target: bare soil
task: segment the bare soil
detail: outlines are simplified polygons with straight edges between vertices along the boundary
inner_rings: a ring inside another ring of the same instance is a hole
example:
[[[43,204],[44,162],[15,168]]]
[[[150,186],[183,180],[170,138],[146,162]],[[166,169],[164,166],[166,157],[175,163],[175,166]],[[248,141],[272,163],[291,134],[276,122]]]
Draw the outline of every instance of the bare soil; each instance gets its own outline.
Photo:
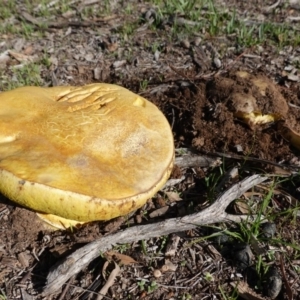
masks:
[[[1,34],[0,53],[10,50],[25,55],[19,60],[12,54],[1,67],[7,75],[8,81],[14,81],[12,68],[25,63],[29,57],[40,65],[40,84],[45,86],[58,85],[81,85],[93,82],[103,82],[120,84],[148,99],[160,107],[172,126],[176,148],[192,148],[197,155],[209,155],[221,158],[226,172],[235,166],[242,171],[233,182],[252,172],[293,175],[293,184],[281,184],[277,189],[290,195],[293,201],[288,202],[282,194],[274,194],[271,202],[279,214],[273,218],[277,226],[277,234],[286,244],[277,246],[276,250],[284,252],[285,260],[283,265],[289,285],[285,283],[277,299],[290,299],[290,293],[294,293],[296,300],[300,289],[299,274],[290,265],[299,266],[299,253],[294,257],[294,248],[285,246],[289,243],[299,244],[299,217],[292,220],[280,217],[279,212],[298,206],[300,180],[294,173],[299,171],[299,150],[281,130],[285,126],[300,133],[299,123],[300,113],[300,93],[298,81],[289,80],[284,68],[290,64],[290,59],[297,56],[299,49],[286,46],[279,54],[275,46],[266,44],[259,47],[240,49],[234,47],[231,37],[201,37],[196,34],[182,38],[167,38],[177,16],[171,16],[154,30],[149,23],[157,7],[133,0],[134,14],[126,15],[121,13],[123,4],[116,2],[109,16],[86,20],[61,16],[55,22],[50,18],[46,20],[51,26],[44,30],[42,37],[32,36],[28,39],[10,34]],[[18,206],[2,196],[0,200],[0,292],[9,299],[97,299],[97,294],[106,281],[102,274],[105,259],[101,256],[74,278],[57,294],[45,297],[41,295],[50,267],[83,245],[97,238],[125,228],[130,225],[144,224],[166,218],[179,217],[201,209],[209,204],[215,195],[207,188],[205,179],[214,174],[222,179],[219,169],[195,167],[182,169],[175,166],[171,179],[186,177],[174,190],[181,196],[174,200],[174,194],[159,193],[134,215],[107,222],[97,222],[67,231],[51,231],[33,212]],[[108,299],[224,299],[222,291],[227,295],[234,295],[236,282],[246,280],[247,275],[238,269],[231,254],[233,243],[219,245],[216,241],[206,240],[191,243],[195,238],[208,235],[207,228],[196,230],[127,245],[118,245],[115,250],[133,258],[137,263],[127,265],[120,258],[122,272],[107,294]],[[277,118],[274,122],[256,125],[245,121],[237,113],[252,106],[263,115],[273,115]],[[174,256],[166,256],[165,252],[168,244],[175,236],[179,236],[179,243]],[[122,26],[128,23],[136,24],[134,31],[125,41],[121,37]],[[245,2],[227,1],[237,6],[237,11],[257,15]],[[169,260],[176,268],[156,278],[154,271],[163,267]],[[253,280],[251,288],[259,294],[260,299],[269,299],[261,286],[256,286],[258,279]],[[282,7],[279,15],[264,15],[276,22],[292,12]],[[280,257],[275,255],[273,259],[264,258],[267,265],[275,264],[280,270]],[[20,9],[20,16],[14,16],[12,23],[18,27],[25,16]],[[163,207],[167,208],[162,216],[150,217],[150,213]],[[50,57],[50,64],[46,66],[38,59],[46,55]],[[213,57],[220,57],[221,65],[217,67]],[[157,49],[154,53],[150,46],[157,42]],[[79,7],[86,5],[84,1],[78,1]],[[231,225],[232,230],[238,230],[237,225]],[[247,77],[240,76],[241,72],[247,72]],[[289,254],[294,262],[289,262]]]

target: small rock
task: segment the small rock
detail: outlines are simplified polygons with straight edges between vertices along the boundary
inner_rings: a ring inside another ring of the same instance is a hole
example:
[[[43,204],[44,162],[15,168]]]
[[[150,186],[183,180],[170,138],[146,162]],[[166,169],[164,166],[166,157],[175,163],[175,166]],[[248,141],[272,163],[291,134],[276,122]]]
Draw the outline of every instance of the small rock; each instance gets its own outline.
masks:
[[[227,243],[230,239],[228,235],[223,232],[223,230],[219,229],[211,229],[213,230],[209,230],[208,233],[209,234],[213,235],[212,240],[215,243],[219,245]]]
[[[94,79],[99,80],[100,80],[101,76],[101,68],[100,67],[96,67],[93,71],[94,75]]]
[[[271,266],[268,271],[266,275],[266,293],[271,299],[275,299],[277,297],[281,290],[282,286],[282,279],[280,274],[275,266]]]
[[[90,62],[93,61],[94,57],[95,56],[91,53],[87,53],[85,56],[86,61]]]
[[[245,244],[240,244],[242,245],[237,245],[234,250],[235,250],[235,252],[233,256],[235,263],[236,267],[240,270],[242,271],[249,267],[252,263],[252,260],[253,254],[251,250],[249,245]]]
[[[126,64],[126,60],[119,60],[121,61],[116,61],[113,63],[113,67],[116,68],[118,68]]]
[[[238,144],[239,145],[235,145],[236,150],[238,153],[242,153],[243,152],[243,148],[242,145]]]
[[[202,41],[202,38],[200,37],[196,37],[194,41],[195,46],[199,46]]]
[[[19,261],[24,268],[25,268],[29,267],[30,263],[29,265],[29,261],[31,257],[28,253],[24,252],[21,252],[20,254],[19,252],[17,256]]]
[[[223,233],[213,238],[213,241],[219,245],[226,243],[229,241],[229,236]]]
[[[291,65],[289,65],[285,67],[284,66],[284,70],[290,72],[295,68]]]
[[[298,75],[290,74],[286,77],[291,81],[295,81],[295,82],[299,81],[299,79]]]
[[[266,223],[262,223],[260,227],[261,227],[262,234],[262,238],[263,237],[267,239],[272,239],[276,232],[276,227],[275,223],[269,222],[264,222]]]
[[[68,27],[68,28],[65,33],[65,36],[67,36],[71,34],[72,32],[72,27]]]
[[[160,53],[157,49],[154,54],[154,58],[156,62],[157,61],[159,60]]]
[[[152,18],[152,20],[156,20],[157,18],[157,14],[155,10],[151,8],[144,14],[144,16],[146,21],[150,22]]]
[[[258,47],[257,45],[257,49],[259,53],[261,53],[265,50],[264,49],[263,47],[259,45]]]
[[[76,11],[74,10],[69,10],[67,11],[61,15],[65,18],[69,18],[75,15],[76,15]]]
[[[138,224],[142,223],[142,216],[138,214],[137,216],[136,214],[136,221]]]
[[[4,66],[5,66],[5,65],[10,59],[10,57],[8,51],[4,51],[6,52],[0,53],[0,64]]]
[[[51,66],[54,71],[57,67],[58,65],[58,58],[55,56],[51,56],[49,59],[50,63],[51,61]]]
[[[222,65],[221,60],[219,58],[215,57],[213,61],[216,68],[220,68]]]
[[[189,49],[190,47],[190,42],[186,39],[185,39],[181,41],[181,44],[184,48]]]
[[[85,74],[86,72],[86,68],[84,66],[80,65],[78,65],[77,68],[79,74]]]
[[[74,71],[74,69],[75,69],[73,65],[69,65],[66,67],[67,71],[71,71],[69,72]]]
[[[13,46],[15,51],[16,50],[17,52],[21,52],[21,51],[25,44],[25,39],[21,38],[19,39],[17,39],[17,40],[14,44]]]

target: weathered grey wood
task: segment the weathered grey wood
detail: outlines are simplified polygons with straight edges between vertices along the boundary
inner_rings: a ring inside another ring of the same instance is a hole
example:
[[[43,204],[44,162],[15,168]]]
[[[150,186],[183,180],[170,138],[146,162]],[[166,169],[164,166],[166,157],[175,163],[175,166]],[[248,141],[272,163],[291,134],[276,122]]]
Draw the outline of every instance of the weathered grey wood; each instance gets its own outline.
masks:
[[[221,164],[222,162],[220,158],[218,157],[210,157],[203,155],[197,155],[188,149],[184,148],[182,148],[182,151],[184,151],[184,155],[176,157],[175,160],[175,164],[179,167],[184,169],[185,168],[195,167],[208,168],[212,168],[217,166]],[[163,188],[164,189],[171,187],[181,182],[185,179],[185,175],[180,178],[174,179],[169,179],[166,183]],[[181,149],[177,149],[175,150],[180,151]]]
[[[213,167],[221,164],[222,160],[218,157],[217,158],[205,156],[206,155],[194,155],[189,154],[181,156],[175,158],[175,164],[179,167],[183,168],[194,167],[204,167],[208,168],[209,167]]]
[[[243,180],[229,189],[220,196],[212,205],[200,212],[180,218],[175,218],[153,224],[144,225],[132,227],[111,235],[100,238],[92,242],[77,250],[51,269],[47,278],[47,283],[44,289],[43,295],[45,296],[54,293],[60,289],[67,280],[78,273],[90,263],[91,261],[99,256],[100,252],[104,252],[110,249],[115,245],[119,243],[129,243],[143,239],[147,239],[173,233],[192,229],[200,225],[209,224],[228,221],[239,222],[250,217],[248,216],[240,216],[228,214],[225,211],[226,207],[234,200],[239,197],[245,192],[254,186],[266,180],[268,177],[262,177],[258,175],[254,175]]]

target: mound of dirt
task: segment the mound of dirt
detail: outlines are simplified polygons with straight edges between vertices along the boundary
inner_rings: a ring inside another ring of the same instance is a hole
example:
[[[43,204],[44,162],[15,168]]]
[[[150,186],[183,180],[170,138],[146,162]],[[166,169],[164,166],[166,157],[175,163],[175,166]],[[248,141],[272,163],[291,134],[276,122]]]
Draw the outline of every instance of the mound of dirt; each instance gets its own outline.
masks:
[[[300,132],[298,128],[299,112],[295,105],[290,105],[291,100],[282,92],[282,88],[275,84],[272,80],[261,74],[252,74],[242,71],[236,71],[223,76],[217,76],[206,82],[199,82],[192,84],[183,84],[172,87],[168,92],[168,97],[162,95],[155,101],[160,105],[172,124],[177,146],[191,145],[198,150],[209,153],[214,152],[232,153],[260,158],[277,162],[282,161],[289,161],[293,156],[290,146],[298,147],[296,134]],[[290,132],[294,132],[292,138]]]

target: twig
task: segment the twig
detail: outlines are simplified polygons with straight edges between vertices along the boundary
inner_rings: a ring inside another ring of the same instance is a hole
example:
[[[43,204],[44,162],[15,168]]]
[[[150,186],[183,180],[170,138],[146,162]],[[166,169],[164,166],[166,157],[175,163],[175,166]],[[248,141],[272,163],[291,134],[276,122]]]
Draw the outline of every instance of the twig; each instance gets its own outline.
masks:
[[[265,181],[268,177],[262,177],[258,175],[254,175],[245,179],[232,187],[225,192],[209,207],[200,212],[180,218],[175,218],[152,224],[132,227],[111,235],[105,236],[90,243],[76,251],[67,257],[61,262],[57,264],[51,269],[47,278],[47,284],[42,295],[46,296],[56,292],[64,285],[67,280],[79,272],[89,264],[93,260],[98,257],[100,253],[108,250],[118,243],[129,243],[143,239],[147,239],[173,233],[192,229],[200,225],[207,224],[230,221],[237,222],[241,222],[251,216],[241,216],[229,214],[225,212],[226,207],[235,199],[239,197],[245,192],[261,182]]]
[[[181,156],[175,158],[175,163],[178,167],[182,168],[195,167],[214,167],[220,165],[222,162],[220,158],[214,158],[204,155],[194,155],[189,154]]]
[[[279,0],[273,4],[272,5],[267,7],[263,7],[262,10],[264,13],[269,13],[279,6],[281,4],[281,0]]]
[[[277,167],[284,168],[285,168],[289,170],[294,170],[298,172],[300,168],[299,166],[295,165],[290,165],[277,163],[272,161],[268,160],[261,159],[249,156],[234,154],[230,154],[218,152],[208,152],[210,153],[205,153],[205,155],[214,156],[232,159],[239,160],[250,161],[255,162],[272,165]]]
[[[98,26],[104,22],[106,21],[104,20],[98,20],[98,22],[88,21],[87,20],[83,21],[73,21],[63,20],[59,22],[58,21],[54,22],[48,22],[44,20],[40,20],[35,18],[31,15],[25,11],[21,11],[19,15],[20,17],[21,18],[34,25],[38,27],[42,27],[43,26],[47,28],[51,28],[60,29],[70,27],[85,27]]]
[[[58,300],[62,300],[65,299],[66,294],[70,287],[70,286],[72,279],[73,278],[71,278],[68,283],[67,283],[60,296]]]

